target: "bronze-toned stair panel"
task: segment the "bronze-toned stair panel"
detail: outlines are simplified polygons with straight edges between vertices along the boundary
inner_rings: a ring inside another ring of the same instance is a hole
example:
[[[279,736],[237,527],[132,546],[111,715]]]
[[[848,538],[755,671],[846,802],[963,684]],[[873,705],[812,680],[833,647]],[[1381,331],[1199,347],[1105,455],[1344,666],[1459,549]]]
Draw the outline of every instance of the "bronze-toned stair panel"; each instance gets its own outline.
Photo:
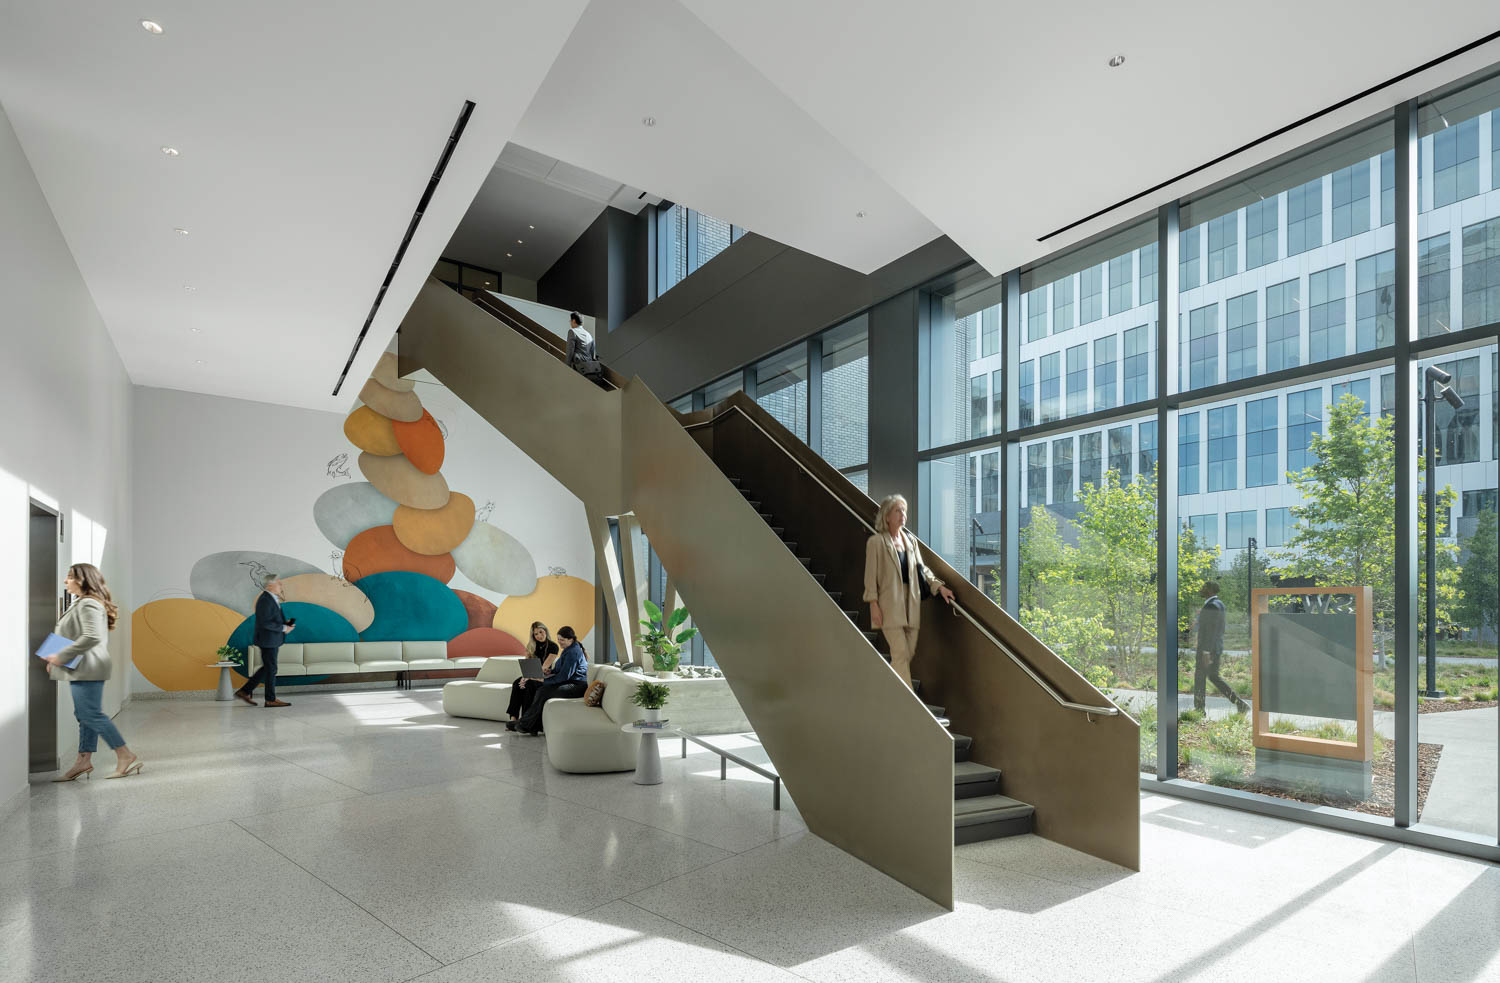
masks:
[[[1034,805],[1036,834],[1132,869],[1139,869],[1140,811],[1139,770],[1139,724],[1123,712],[1113,716],[1089,715],[1059,705],[965,619],[945,613],[929,600],[912,674],[922,678],[925,699],[945,706],[954,728],[974,738],[970,759],[1003,770],[1005,794]],[[924,561],[954,590],[959,603],[1069,701],[1109,707],[1111,702],[923,544]]]
[[[673,571],[674,584],[705,633],[734,692],[812,831],[945,906],[952,906],[953,819],[952,740],[868,643],[672,414],[636,380],[625,391],[625,442],[630,500],[664,566]]]
[[[620,462],[620,395],[606,391],[565,366],[558,347],[506,324],[435,279],[429,277],[402,323],[399,362],[403,374],[424,367],[591,508],[606,516],[630,511],[623,499]]]
[[[972,760],[1004,770],[1006,794],[1036,806],[1036,833],[1135,870],[1139,863],[1139,726],[1126,714],[1091,716],[1059,705],[973,625],[932,598],[924,604],[921,635],[912,673],[923,681],[923,699],[944,706],[954,731],[973,737]],[[869,623],[862,601],[863,548],[876,514],[876,504],[746,395],[737,392],[718,404],[713,447],[716,464],[742,481],[798,542],[798,554],[813,557],[813,568],[828,574],[827,588],[844,591],[842,607],[859,611],[861,627]],[[959,604],[994,636],[1004,642],[1067,701],[1112,708],[1110,701],[923,543],[924,561],[954,590]],[[804,467],[788,467],[788,456]]]

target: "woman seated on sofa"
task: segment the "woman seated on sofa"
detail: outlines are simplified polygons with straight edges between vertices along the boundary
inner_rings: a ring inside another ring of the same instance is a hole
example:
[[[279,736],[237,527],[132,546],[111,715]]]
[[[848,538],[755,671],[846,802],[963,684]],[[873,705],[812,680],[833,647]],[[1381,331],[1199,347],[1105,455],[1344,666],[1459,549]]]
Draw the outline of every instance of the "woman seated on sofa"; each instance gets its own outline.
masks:
[[[587,654],[571,626],[565,626],[559,629],[558,638],[563,648],[545,679],[536,687],[538,691],[515,728],[521,733],[533,736],[541,732],[542,713],[546,702],[554,698],[577,698],[584,694],[587,684]]]
[[[543,622],[532,622],[530,634],[526,648],[528,656],[541,659],[544,676],[549,674],[560,652],[558,645],[551,639],[549,630]],[[509,702],[507,729],[514,732],[516,723],[530,705],[539,689],[541,681],[519,677],[512,683]]]

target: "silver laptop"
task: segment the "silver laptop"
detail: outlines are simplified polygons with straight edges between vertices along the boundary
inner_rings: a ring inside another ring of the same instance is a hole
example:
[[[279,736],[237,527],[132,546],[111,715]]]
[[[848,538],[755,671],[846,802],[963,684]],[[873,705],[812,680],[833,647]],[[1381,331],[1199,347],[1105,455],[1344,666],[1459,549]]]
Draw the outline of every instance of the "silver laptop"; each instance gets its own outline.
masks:
[[[519,663],[520,673],[523,678],[540,680],[544,678],[541,660],[534,657],[526,657],[520,659]]]

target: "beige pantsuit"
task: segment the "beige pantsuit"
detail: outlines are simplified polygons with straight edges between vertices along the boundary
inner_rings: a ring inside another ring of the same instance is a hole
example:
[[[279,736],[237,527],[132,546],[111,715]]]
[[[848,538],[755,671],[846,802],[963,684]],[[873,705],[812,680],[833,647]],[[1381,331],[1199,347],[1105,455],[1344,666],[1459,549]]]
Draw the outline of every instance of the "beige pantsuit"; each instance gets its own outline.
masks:
[[[903,542],[909,582],[903,582],[897,541],[887,533],[877,533],[867,540],[863,601],[878,603],[882,613],[881,629],[889,645],[892,667],[910,688],[911,684],[910,666],[915,655],[920,625],[921,582],[924,578],[932,594],[945,585],[921,561],[916,539],[904,529],[900,532]]]

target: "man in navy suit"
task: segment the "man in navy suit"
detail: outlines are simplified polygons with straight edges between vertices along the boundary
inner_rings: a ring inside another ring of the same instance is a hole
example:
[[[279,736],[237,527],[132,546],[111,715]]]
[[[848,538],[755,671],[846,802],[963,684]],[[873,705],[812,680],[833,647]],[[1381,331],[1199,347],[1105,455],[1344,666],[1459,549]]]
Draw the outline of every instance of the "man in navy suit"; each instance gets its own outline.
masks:
[[[287,623],[282,610],[283,585],[275,573],[265,575],[262,592],[257,599],[255,609],[255,623],[252,643],[260,649],[262,665],[249,679],[244,687],[234,692],[238,698],[253,706],[257,705],[251,696],[255,687],[264,682],[266,700],[265,707],[283,707],[291,705],[275,698],[275,681],[278,669],[279,650],[286,634],[292,630],[292,625]]]

